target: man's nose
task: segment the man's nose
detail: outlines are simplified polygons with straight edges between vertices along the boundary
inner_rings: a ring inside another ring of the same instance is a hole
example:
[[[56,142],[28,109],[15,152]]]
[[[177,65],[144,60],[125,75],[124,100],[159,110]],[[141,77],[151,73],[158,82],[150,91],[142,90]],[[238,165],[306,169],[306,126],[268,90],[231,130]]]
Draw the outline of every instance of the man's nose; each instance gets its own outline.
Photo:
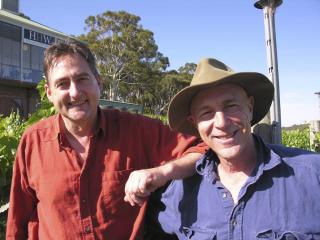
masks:
[[[70,87],[69,89],[69,93],[71,97],[75,97],[79,95],[80,91],[79,85],[75,82],[71,81]]]
[[[229,120],[227,116],[224,112],[220,111],[219,111],[215,113],[214,118],[214,126],[218,128],[223,128],[228,125]]]

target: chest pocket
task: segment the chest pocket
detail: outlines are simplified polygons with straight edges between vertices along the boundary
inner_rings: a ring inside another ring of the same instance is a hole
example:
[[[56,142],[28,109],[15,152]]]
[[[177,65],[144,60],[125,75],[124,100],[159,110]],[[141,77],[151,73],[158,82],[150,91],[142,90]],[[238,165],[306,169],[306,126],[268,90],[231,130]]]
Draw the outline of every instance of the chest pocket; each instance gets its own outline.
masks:
[[[103,178],[102,184],[103,192],[103,201],[105,206],[101,206],[107,211],[107,214],[112,215],[116,213],[117,212],[125,212],[125,210],[130,210],[126,208],[129,208],[134,209],[128,204],[124,203],[124,190],[125,184],[130,174],[134,169],[128,169],[126,170],[109,172],[105,172]]]
[[[320,240],[320,232],[318,233],[312,233],[306,234],[298,232],[292,231],[278,231],[278,232],[270,230],[266,230],[268,231],[259,232],[256,237],[260,240],[304,240]]]
[[[202,229],[196,228],[182,227],[182,235],[186,238],[184,239],[201,240],[216,240],[216,232],[210,231],[212,230]]]

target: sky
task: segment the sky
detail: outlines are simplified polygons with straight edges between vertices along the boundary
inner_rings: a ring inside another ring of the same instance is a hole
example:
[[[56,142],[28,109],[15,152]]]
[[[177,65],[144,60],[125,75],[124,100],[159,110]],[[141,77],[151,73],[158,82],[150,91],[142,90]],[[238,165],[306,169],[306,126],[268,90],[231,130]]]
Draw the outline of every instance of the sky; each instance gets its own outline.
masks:
[[[176,69],[188,62],[198,63],[202,57],[212,57],[220,60],[237,72],[246,71],[253,71],[262,73],[266,75],[268,70],[263,15],[263,11],[255,8],[253,0],[133,0],[54,0],[20,0],[20,11],[33,20],[69,35],[79,35],[85,32],[85,19],[89,16],[95,16],[106,11],[118,11],[123,10],[141,17],[140,24],[146,29],[152,31],[160,52],[169,58],[170,64],[170,69]],[[282,4],[276,9],[275,20],[281,111],[281,122],[282,126],[305,123],[311,120],[320,120],[320,97],[315,93],[320,91],[320,0],[283,0]]]

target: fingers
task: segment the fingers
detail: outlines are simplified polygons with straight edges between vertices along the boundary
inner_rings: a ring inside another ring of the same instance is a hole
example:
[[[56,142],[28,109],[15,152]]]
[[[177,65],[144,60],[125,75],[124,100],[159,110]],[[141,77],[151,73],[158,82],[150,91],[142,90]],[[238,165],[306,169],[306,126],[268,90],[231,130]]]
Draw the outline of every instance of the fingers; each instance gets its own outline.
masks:
[[[134,171],[130,175],[125,186],[125,195],[124,200],[128,202],[133,206],[137,204],[141,206],[148,196],[155,190],[159,187],[164,185],[167,181],[162,172],[162,167],[156,167],[158,168],[153,168]]]
[[[135,194],[126,194],[124,198],[124,201],[128,202],[131,206],[133,206],[137,205],[142,206],[145,201],[146,201],[146,197],[139,197]]]
[[[150,176],[146,176],[142,178],[141,177],[138,183],[137,192],[140,196],[147,196],[151,194],[152,186],[151,188],[152,178]]]
[[[135,206],[136,204],[140,206],[145,202],[147,196],[149,196],[151,192],[147,190],[148,182],[151,180],[148,180],[148,173],[143,170],[139,170],[141,171],[136,171],[131,173],[125,186],[125,194],[124,201],[128,202],[131,206]]]

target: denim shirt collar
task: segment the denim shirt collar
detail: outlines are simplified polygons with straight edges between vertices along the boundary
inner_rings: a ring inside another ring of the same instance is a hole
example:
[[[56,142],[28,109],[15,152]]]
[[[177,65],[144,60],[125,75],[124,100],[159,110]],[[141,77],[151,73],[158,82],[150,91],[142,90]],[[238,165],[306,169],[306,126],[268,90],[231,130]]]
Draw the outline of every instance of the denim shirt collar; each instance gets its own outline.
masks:
[[[249,178],[249,182],[257,181],[264,172],[272,169],[281,164],[282,158],[268,147],[259,136],[253,134],[254,139],[257,152],[258,162],[257,166]],[[217,169],[218,163],[219,165],[219,160],[216,154],[209,148],[196,163],[196,170],[198,174],[203,176],[207,181],[214,183],[218,180]]]

